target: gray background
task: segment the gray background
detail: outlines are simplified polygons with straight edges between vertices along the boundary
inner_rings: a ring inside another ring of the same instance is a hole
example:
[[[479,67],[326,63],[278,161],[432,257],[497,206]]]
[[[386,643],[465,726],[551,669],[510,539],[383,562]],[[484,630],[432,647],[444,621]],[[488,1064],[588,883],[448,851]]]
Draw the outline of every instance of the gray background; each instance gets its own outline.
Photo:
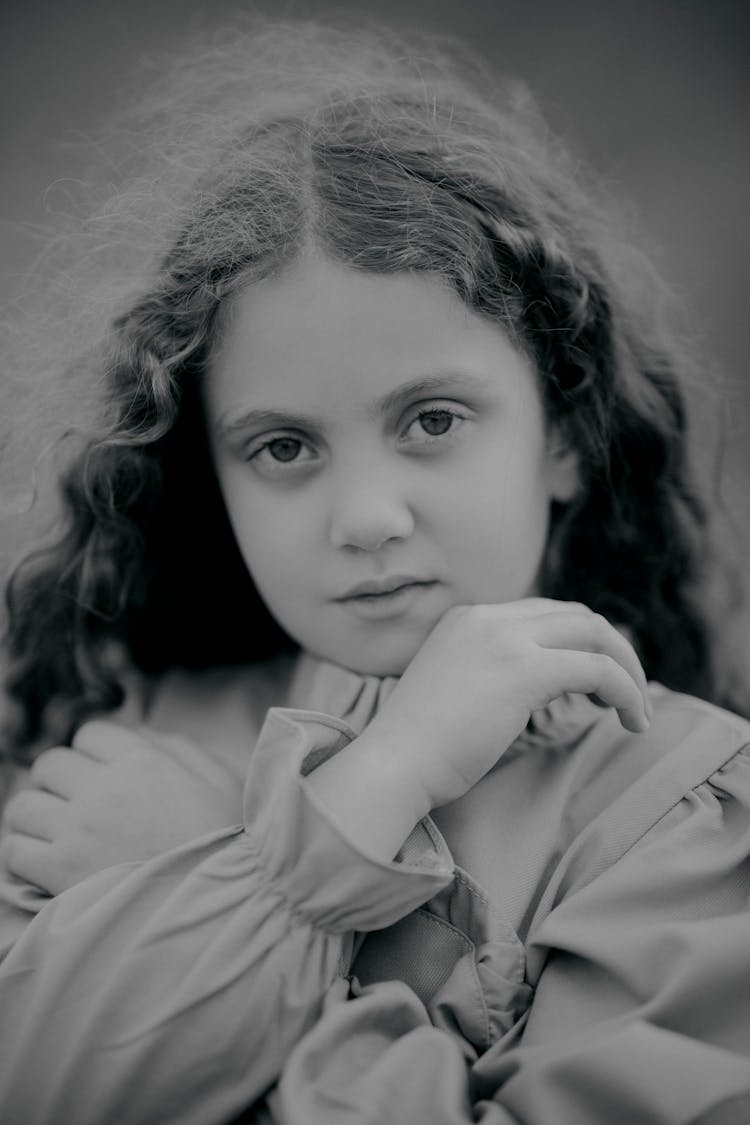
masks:
[[[746,554],[750,547],[750,387],[745,371],[750,321],[746,308],[750,272],[748,202],[750,149],[747,142],[749,6],[740,0],[482,0],[384,0],[376,6],[359,1],[339,7],[339,11],[363,11],[397,27],[401,22],[460,34],[507,73],[528,82],[552,127],[602,176],[611,193],[629,202],[656,263],[687,304],[708,362],[723,371],[725,401],[730,403],[723,494]],[[36,251],[38,234],[53,222],[51,214],[65,196],[65,182],[83,174],[81,138],[100,127],[132,69],[133,61],[179,44],[184,32],[230,24],[233,12],[247,8],[236,0],[95,0],[0,0],[0,120],[3,168],[0,189],[0,301],[8,308]],[[303,16],[338,10],[313,0],[256,3],[251,7],[265,13]]]

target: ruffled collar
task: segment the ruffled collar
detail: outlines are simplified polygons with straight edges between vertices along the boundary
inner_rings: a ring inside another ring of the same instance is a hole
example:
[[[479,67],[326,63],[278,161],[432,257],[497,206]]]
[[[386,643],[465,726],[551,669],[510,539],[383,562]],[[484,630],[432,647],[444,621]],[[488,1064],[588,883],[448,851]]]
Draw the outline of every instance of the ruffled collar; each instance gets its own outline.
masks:
[[[356,734],[360,733],[388,698],[398,682],[398,678],[360,674],[304,652],[297,659],[290,682],[287,703],[289,707],[333,716],[347,723]],[[527,726],[514,744],[519,748],[567,748],[576,742],[601,719],[604,711],[585,696],[567,693],[552,701],[548,706],[534,712]]]

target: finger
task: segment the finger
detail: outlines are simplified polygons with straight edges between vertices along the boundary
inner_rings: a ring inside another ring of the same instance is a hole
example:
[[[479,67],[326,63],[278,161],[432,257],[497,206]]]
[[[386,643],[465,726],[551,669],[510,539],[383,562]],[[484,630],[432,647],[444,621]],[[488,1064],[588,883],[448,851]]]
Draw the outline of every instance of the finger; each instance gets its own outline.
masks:
[[[582,602],[568,601],[534,596],[521,599],[513,603],[501,603],[504,610],[513,610],[519,617],[535,617],[547,614],[569,610],[583,612],[591,614],[591,609]]]
[[[71,743],[72,747],[98,761],[106,763],[143,747],[143,737],[128,727],[106,720],[94,719],[86,722],[76,731]]]
[[[55,839],[55,829],[69,804],[66,800],[46,791],[35,789],[28,789],[18,793],[7,804],[4,816],[5,823],[11,831],[49,842]]]
[[[89,782],[91,777],[91,770],[100,768],[98,763],[88,756],[68,748],[57,747],[43,752],[33,763],[29,775],[32,787],[44,790],[57,796],[69,800]]]
[[[616,709],[622,725],[635,733],[641,733],[649,727],[649,721],[642,694],[632,677],[618,662],[608,655],[575,650],[545,649],[548,665],[548,683],[554,684],[554,694],[550,698],[569,692],[597,696],[608,705]]]
[[[583,613],[562,611],[558,613],[550,613],[539,617],[532,626],[534,638],[542,647],[572,649],[588,652],[599,652],[609,656],[620,664],[636,683],[642,695],[647,709],[649,708],[647,681],[640,661],[631,643],[601,615],[587,611]]]
[[[59,878],[55,870],[54,855],[55,848],[47,842],[20,834],[10,833],[0,843],[0,858],[9,873],[51,895],[59,893]]]

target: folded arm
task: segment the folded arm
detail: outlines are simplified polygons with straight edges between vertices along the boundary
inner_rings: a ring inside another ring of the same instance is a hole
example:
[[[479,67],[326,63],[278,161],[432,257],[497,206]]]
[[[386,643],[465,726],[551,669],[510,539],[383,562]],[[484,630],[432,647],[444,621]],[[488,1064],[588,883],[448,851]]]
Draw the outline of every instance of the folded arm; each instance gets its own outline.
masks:
[[[260,1096],[277,1077],[292,1045],[316,1022],[325,995],[348,965],[352,932],[386,926],[425,901],[452,878],[448,857],[429,849],[413,863],[384,863],[363,854],[345,840],[299,773],[310,748],[312,721],[302,726],[289,713],[271,712],[253,757],[245,792],[243,826],[217,830],[145,862],[115,866],[88,877],[44,906],[7,957],[0,971],[0,1103],[6,1116],[34,1125],[70,1120],[85,1125],[117,1120],[125,1125],[155,1120],[185,1124],[226,1119]],[[312,735],[324,747],[339,734],[322,724]]]

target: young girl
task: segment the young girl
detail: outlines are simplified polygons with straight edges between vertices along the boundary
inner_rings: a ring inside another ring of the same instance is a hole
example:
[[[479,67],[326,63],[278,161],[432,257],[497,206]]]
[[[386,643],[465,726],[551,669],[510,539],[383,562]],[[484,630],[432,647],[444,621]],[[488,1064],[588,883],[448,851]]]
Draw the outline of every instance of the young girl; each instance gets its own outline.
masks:
[[[175,140],[165,152],[170,213],[159,207],[159,180],[148,180],[153,220],[140,283],[78,365],[110,397],[106,418],[82,440],[61,481],[66,523],[55,542],[23,560],[9,587],[7,746],[18,773],[5,815],[0,1014],[1,1119],[26,1125],[212,1125],[227,1121],[451,1123],[747,1122],[750,1114],[750,726],[728,710],[703,604],[705,516],[685,465],[685,421],[673,346],[661,322],[655,281],[622,249],[527,110],[495,90],[481,90],[431,46],[412,53],[377,37],[300,25],[257,29],[184,64],[174,86]]]

